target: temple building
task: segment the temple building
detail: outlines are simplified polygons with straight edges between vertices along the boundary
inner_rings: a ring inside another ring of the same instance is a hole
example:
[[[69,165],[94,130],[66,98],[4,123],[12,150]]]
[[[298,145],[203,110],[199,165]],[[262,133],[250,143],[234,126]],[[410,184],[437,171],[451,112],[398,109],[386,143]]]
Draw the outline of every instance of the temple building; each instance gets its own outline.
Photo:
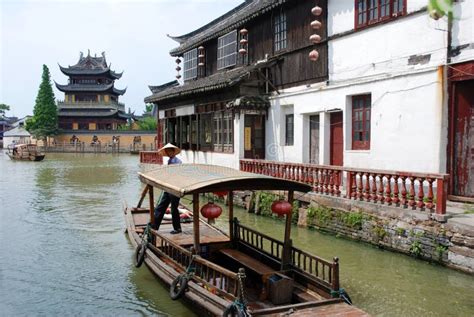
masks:
[[[115,80],[120,79],[123,73],[115,73],[106,62],[105,52],[100,56],[90,56],[90,52],[85,57],[81,51],[79,60],[76,65],[65,67],[59,66],[62,73],[69,77],[67,85],[62,85],[55,82],[57,89],[65,93],[64,101],[58,101],[58,114],[59,128],[63,130],[116,130],[120,125],[125,124],[130,117],[125,111],[125,105],[119,102],[119,97],[125,93],[127,89],[118,89],[114,86]]]

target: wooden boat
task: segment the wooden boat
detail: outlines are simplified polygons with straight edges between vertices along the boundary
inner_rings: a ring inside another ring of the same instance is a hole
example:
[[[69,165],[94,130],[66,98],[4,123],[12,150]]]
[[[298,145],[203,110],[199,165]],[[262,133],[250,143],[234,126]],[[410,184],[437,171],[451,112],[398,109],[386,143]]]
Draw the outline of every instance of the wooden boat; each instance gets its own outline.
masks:
[[[6,154],[13,160],[20,160],[37,161],[41,161],[45,158],[45,154],[39,151],[36,145],[34,144],[19,144],[8,148],[8,152]]]
[[[145,186],[137,206],[125,209],[128,236],[136,249],[137,267],[142,260],[163,282],[170,286],[170,294],[173,299],[182,296],[192,303],[192,307],[213,316],[229,316],[232,312],[239,316],[280,316],[289,312],[293,316],[333,315],[368,316],[365,312],[347,303],[350,299],[339,284],[339,263],[337,258],[329,261],[294,247],[290,239],[291,227],[291,213],[286,215],[284,240],[280,241],[242,224],[233,215],[233,190],[271,190],[288,191],[288,202],[292,203],[294,192],[308,192],[310,187],[302,183],[238,171],[230,168],[195,164],[167,165],[145,173],[139,173],[139,177]],[[164,221],[157,232],[147,224],[154,221],[154,187],[179,197],[191,195],[193,200],[192,222],[182,224],[182,234],[170,234],[171,223]],[[199,217],[199,195],[212,192],[227,192],[229,220],[229,235]],[[149,208],[140,207],[148,193]]]

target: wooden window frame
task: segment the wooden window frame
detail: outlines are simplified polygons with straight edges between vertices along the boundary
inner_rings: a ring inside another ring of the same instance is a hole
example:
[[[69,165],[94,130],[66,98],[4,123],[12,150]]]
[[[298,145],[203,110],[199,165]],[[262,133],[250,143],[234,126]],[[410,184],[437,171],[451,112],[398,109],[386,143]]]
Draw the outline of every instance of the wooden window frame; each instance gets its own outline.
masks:
[[[282,10],[281,11],[276,13],[274,17],[274,24],[273,22],[274,30],[274,51],[277,52],[282,50],[287,49],[288,43],[288,29],[286,12]]]
[[[286,114],[285,117],[285,146],[293,146],[294,144],[294,114]],[[291,128],[290,127],[290,123],[289,118],[291,118]],[[289,132],[291,130],[291,135]]]
[[[237,65],[237,30],[234,30],[218,38],[217,53],[217,70],[225,69]],[[228,43],[224,42],[229,38],[233,38],[234,40]]]
[[[183,66],[183,80],[185,81],[197,78],[198,72],[197,73],[198,67],[198,52],[197,48],[191,50],[184,53],[183,58],[184,61]]]
[[[352,96],[352,116],[351,120],[352,124],[352,150],[370,150],[371,130],[371,94],[367,94],[361,95]],[[361,140],[356,140],[356,135],[360,133],[362,134]],[[358,123],[361,122],[361,129],[356,128],[356,123]],[[355,104],[360,102],[362,102],[362,107],[358,107],[360,106]],[[360,113],[360,120],[356,120],[358,115]],[[368,126],[366,125],[368,122]]]
[[[366,27],[372,25],[385,21],[396,19],[397,17],[402,16],[407,14],[407,0],[355,0],[354,5],[354,29],[361,29]],[[387,16],[386,14],[382,15],[382,8],[386,8],[386,6],[389,6],[389,13]],[[359,23],[359,17],[362,17],[362,21]],[[400,11],[400,5],[403,6]]]

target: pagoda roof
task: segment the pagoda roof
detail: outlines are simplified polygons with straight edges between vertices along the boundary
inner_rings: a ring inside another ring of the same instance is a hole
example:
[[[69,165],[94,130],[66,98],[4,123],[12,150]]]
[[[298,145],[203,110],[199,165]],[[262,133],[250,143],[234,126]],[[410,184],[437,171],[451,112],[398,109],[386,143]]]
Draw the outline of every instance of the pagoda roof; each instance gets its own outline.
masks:
[[[187,34],[179,36],[172,36],[168,35],[170,38],[178,42],[180,46],[170,51],[171,56],[180,56],[187,51],[204,43],[205,42],[223,35],[240,27],[244,27],[249,21],[258,17],[291,0],[246,0],[246,1],[228,12],[207,24]]]
[[[90,56],[90,52],[88,52],[88,55],[84,57],[83,53],[81,51],[79,61],[75,65],[66,67],[59,65],[60,69],[64,74],[68,76],[81,75],[92,75],[96,76],[101,75],[107,75],[113,79],[120,79],[123,73],[116,73],[110,69],[110,63],[108,66],[106,60],[105,53],[104,51],[100,57],[94,56]]]
[[[132,117],[132,115],[118,110],[114,110],[110,109],[111,110],[104,111],[96,110],[86,111],[60,110],[58,112],[58,116],[61,117],[116,117],[123,118],[127,119]]]
[[[123,95],[126,91],[127,88],[123,89],[118,89],[114,87],[114,83],[108,84],[108,85],[86,84],[74,84],[62,85],[55,82],[57,89],[63,92],[110,92],[117,95]]]

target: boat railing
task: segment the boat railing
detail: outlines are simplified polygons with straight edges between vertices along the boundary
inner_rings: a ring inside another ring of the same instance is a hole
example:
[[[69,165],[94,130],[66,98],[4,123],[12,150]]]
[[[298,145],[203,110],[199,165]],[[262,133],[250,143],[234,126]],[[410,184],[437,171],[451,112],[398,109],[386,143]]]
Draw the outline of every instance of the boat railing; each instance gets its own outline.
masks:
[[[283,252],[283,242],[277,240],[269,236],[254,230],[241,224],[236,221],[235,224],[236,230],[234,230],[234,234],[236,234],[236,240],[244,243],[264,253],[274,259],[281,261]]]
[[[191,267],[193,267],[193,279],[198,283],[202,285],[209,290],[223,297],[234,301],[238,295],[238,274],[226,269],[207,260],[199,256],[195,255],[190,251],[176,244],[172,241],[154,231],[153,234],[157,237],[158,247],[152,246],[152,248],[155,252],[179,265],[185,271],[191,263]]]
[[[291,265],[300,271],[305,273],[329,289],[335,290],[339,290],[339,265],[337,257],[332,262],[316,256],[299,249],[291,246]],[[281,263],[283,256],[284,243],[264,234],[245,226],[234,220],[234,228],[235,240],[251,247]]]
[[[299,249],[292,247],[291,250],[291,264],[295,267],[315,278],[321,283],[333,290],[339,290],[339,267],[338,258],[334,258],[333,262],[328,261]]]

